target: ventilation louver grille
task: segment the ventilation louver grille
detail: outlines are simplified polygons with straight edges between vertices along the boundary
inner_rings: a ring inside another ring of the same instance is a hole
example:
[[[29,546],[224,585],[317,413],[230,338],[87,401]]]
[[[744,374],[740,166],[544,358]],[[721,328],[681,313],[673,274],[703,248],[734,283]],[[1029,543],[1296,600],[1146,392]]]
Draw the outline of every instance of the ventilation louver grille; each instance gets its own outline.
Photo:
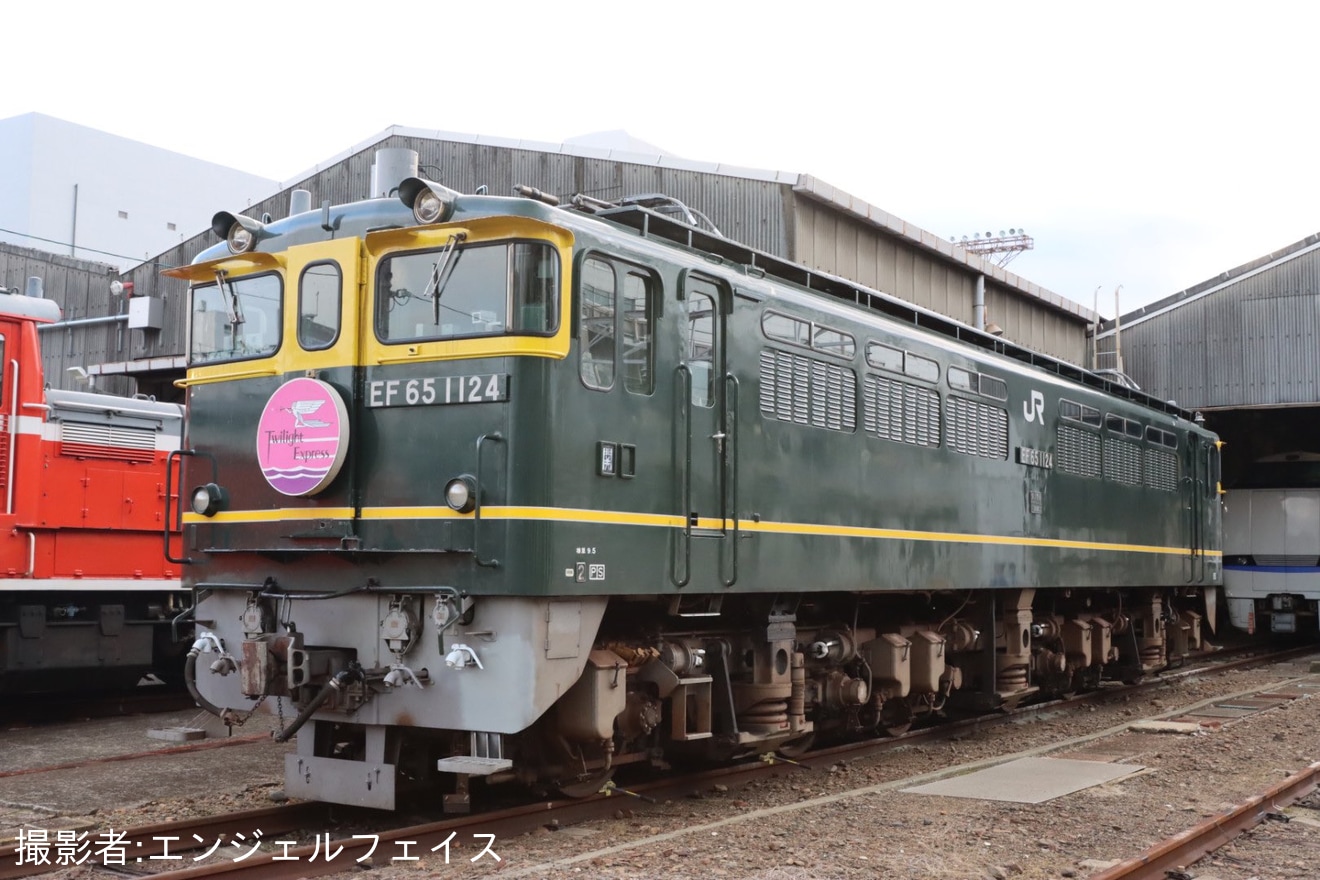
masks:
[[[155,458],[156,432],[152,430],[111,425],[67,422],[60,422],[61,454],[69,456],[83,458],[93,458],[148,462]]]
[[[926,447],[937,447],[940,443],[940,410],[938,393],[928,388],[877,376],[867,376],[865,389],[864,426],[866,432],[888,440]]]
[[[1097,478],[1101,477],[1101,441],[1099,435],[1065,424],[1059,424],[1057,434],[1056,466],[1061,471],[1086,477]]]
[[[956,397],[949,397],[946,407],[946,442],[951,449],[964,454],[993,459],[1006,459],[1008,454],[1008,416],[1003,409]]]
[[[1144,475],[1145,485],[1151,488],[1166,491],[1176,491],[1178,486],[1178,461],[1176,453],[1169,451],[1147,448],[1145,452],[1145,464]]]
[[[851,370],[798,355],[764,349],[760,358],[760,405],[762,414],[769,418],[850,433],[856,429],[856,378]]]
[[[1104,443],[1104,477],[1118,482],[1136,485],[1142,484],[1141,469],[1141,448],[1134,443],[1107,436]]]

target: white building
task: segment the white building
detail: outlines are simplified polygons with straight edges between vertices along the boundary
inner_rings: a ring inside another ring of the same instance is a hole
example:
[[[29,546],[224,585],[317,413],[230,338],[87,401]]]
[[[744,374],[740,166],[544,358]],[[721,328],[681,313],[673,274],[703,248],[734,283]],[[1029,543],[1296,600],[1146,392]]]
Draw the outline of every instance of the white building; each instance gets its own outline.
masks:
[[[278,182],[40,114],[32,113],[0,120],[0,240],[43,251],[106,263],[125,270],[170,249],[208,228],[216,205],[232,206],[235,211],[269,197],[280,189]]]

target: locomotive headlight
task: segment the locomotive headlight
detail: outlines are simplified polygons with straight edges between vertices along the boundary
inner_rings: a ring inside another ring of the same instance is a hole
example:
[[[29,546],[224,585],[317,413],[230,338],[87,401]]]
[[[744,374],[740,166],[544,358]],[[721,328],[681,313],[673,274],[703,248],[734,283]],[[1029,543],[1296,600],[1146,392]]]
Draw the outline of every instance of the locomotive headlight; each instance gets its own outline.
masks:
[[[252,249],[255,244],[255,235],[236,222],[231,228],[227,238],[227,243],[231,252],[235,254],[244,253]]]
[[[254,249],[258,239],[265,228],[265,224],[253,218],[222,211],[213,216],[211,229],[217,236],[225,240],[231,253],[236,254],[246,253]]]
[[[415,220],[422,225],[446,222],[452,216],[459,193],[440,184],[413,176],[401,182],[398,189],[400,200],[413,210]]]
[[[469,513],[476,507],[476,488],[475,481],[471,476],[464,475],[451,480],[446,484],[444,492],[446,503],[454,510],[460,513]]]
[[[214,483],[209,483],[195,488],[191,498],[191,506],[194,512],[200,515],[210,517],[224,508],[227,500],[227,493],[220,487]]]
[[[413,208],[415,219],[420,223],[425,224],[436,223],[444,213],[446,205],[438,196],[429,190],[422,190],[414,202]]]

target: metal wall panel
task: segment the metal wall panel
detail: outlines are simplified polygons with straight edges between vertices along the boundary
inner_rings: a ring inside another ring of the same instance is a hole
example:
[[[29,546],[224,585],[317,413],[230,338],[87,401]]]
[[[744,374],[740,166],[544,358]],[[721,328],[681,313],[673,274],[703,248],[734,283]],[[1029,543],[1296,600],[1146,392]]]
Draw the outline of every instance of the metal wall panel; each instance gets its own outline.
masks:
[[[955,265],[906,239],[832,210],[818,202],[799,198],[793,203],[795,212],[794,251],[789,258],[809,267],[836,274],[969,324],[974,320],[975,270]],[[1087,350],[1087,325],[987,278],[986,291],[988,321],[1002,326],[1008,339],[1073,363],[1085,363]]]
[[[126,306],[122,296],[112,296],[109,284],[119,276],[117,267],[0,243],[0,286],[24,292],[28,277],[40,277],[43,282],[43,296],[60,306],[63,321],[103,317],[124,313]],[[86,381],[68,370],[99,362],[129,348],[132,335],[122,323],[43,331],[41,335],[45,380],[52,386],[87,390]],[[116,393],[135,393],[134,383],[127,380],[101,381],[98,387]]]
[[[1253,264],[1237,280],[1219,281],[1184,293],[1185,301],[1126,326],[1119,326],[1125,371],[1148,392],[1190,408],[1218,408],[1302,405],[1320,402],[1320,344],[1316,324],[1320,317],[1320,251],[1303,250],[1272,263]],[[1112,354],[1114,343],[1112,335],[1101,338],[1100,351]],[[1112,355],[1102,355],[1101,366],[1111,365]]]

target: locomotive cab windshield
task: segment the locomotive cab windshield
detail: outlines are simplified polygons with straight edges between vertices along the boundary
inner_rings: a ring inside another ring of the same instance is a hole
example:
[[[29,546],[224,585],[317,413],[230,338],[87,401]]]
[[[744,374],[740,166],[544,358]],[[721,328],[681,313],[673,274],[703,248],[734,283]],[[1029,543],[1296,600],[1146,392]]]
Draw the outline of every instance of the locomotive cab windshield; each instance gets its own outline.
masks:
[[[433,250],[391,253],[380,262],[377,287],[376,334],[385,343],[515,334],[547,335],[558,327],[557,291],[559,274],[557,253],[549,244],[529,242],[493,242]]]

